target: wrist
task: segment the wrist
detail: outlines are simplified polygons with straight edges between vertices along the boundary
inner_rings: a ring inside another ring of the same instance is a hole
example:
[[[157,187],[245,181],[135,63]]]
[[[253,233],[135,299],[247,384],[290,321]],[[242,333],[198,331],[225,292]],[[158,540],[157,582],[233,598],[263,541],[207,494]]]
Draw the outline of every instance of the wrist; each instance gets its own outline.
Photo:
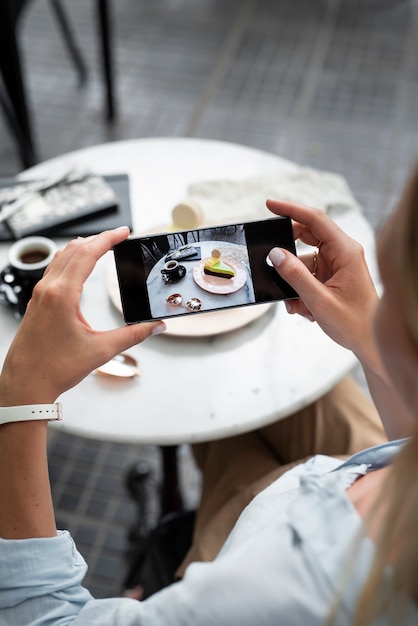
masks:
[[[37,388],[32,388],[28,382],[17,385],[15,380],[8,381],[6,376],[2,375],[0,378],[0,407],[15,406],[34,404],[51,404],[55,402],[57,396],[42,387],[42,385],[38,385]]]
[[[371,336],[369,339],[362,342],[358,349],[353,349],[354,354],[364,369],[374,373],[374,374],[382,377],[386,377],[386,371],[379,352],[375,343]]]

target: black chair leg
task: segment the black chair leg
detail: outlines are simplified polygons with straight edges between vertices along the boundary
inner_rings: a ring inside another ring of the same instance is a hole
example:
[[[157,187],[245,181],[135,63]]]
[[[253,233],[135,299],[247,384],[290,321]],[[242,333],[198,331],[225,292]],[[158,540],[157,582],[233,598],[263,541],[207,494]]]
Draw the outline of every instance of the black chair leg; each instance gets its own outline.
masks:
[[[16,140],[20,157],[24,168],[28,168],[34,166],[37,161],[32,145],[28,144],[26,138],[22,132],[9,101],[6,95],[0,89],[0,104],[7,120],[11,128]]]
[[[71,28],[68,17],[60,0],[49,0],[62,33],[65,42],[70,55],[78,72],[80,85],[81,87],[85,84],[87,77],[87,69],[80,51]]]
[[[114,87],[113,78],[114,74],[113,61],[111,51],[111,38],[110,13],[108,0],[97,0],[97,10],[99,18],[99,25],[103,64],[103,72],[106,89],[107,119],[111,122],[115,117],[116,112],[115,108]]]
[[[12,6],[5,4],[1,13],[0,36],[0,73],[3,79],[5,94],[2,98],[1,105],[11,123],[19,146],[20,156],[25,168],[35,164],[37,160],[35,145],[33,140],[32,131],[23,78],[20,54],[16,33],[15,18],[11,10]]]
[[[0,105],[3,110],[17,142],[20,158],[25,168],[35,165],[38,160],[35,147],[25,89],[16,30],[17,26],[16,6],[11,2],[0,3],[0,75],[3,80],[2,90],[0,94]],[[111,34],[109,8],[108,0],[96,0],[99,25],[100,44],[102,49],[103,69],[103,74],[106,87],[106,116],[109,121],[113,121],[115,114],[113,68],[111,49]],[[71,29],[65,12],[60,0],[50,0],[53,9],[63,34],[68,49],[79,73],[81,84],[85,82],[87,75],[87,70]]]

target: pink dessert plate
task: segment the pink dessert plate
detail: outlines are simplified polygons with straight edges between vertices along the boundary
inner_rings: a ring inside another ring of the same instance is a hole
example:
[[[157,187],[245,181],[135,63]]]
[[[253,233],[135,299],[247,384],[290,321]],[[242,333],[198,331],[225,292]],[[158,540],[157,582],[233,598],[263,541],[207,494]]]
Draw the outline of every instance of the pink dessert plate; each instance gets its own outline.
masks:
[[[197,262],[193,269],[193,277],[196,283],[203,289],[211,293],[218,294],[229,294],[237,291],[245,285],[247,279],[247,275],[245,267],[231,258],[226,257],[222,257],[222,262],[230,266],[235,272],[235,276],[229,279],[208,275],[204,273],[204,266],[206,259]]]

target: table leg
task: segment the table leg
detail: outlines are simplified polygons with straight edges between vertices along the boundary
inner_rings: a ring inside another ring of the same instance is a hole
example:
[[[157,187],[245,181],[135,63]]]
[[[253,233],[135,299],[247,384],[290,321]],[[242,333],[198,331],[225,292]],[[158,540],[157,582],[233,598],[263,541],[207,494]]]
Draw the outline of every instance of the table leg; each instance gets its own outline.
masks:
[[[162,480],[160,494],[160,519],[155,528],[150,528],[148,511],[149,503],[149,493],[147,485],[150,474],[148,463],[139,460],[126,474],[126,486],[138,506],[138,519],[129,532],[128,569],[124,580],[122,590],[131,589],[140,586],[145,597],[165,586],[173,582],[174,573],[190,546],[194,522],[194,511],[184,511],[178,476],[178,446],[160,446],[162,458]]]
[[[162,457],[163,473],[161,489],[161,514],[162,516],[168,513],[179,511],[183,509],[183,503],[179,481],[178,468],[178,446],[174,445],[170,446],[160,446]]]
[[[178,446],[174,445],[172,446],[160,446],[162,458],[162,479],[160,487],[160,518],[170,513],[174,513],[183,510],[183,501],[179,482],[178,463]],[[126,475],[125,481],[127,488],[133,499],[138,504],[138,521],[136,526],[141,536],[146,535],[147,523],[149,519],[148,510],[149,491],[148,484],[151,472],[148,463],[140,460],[132,466]]]

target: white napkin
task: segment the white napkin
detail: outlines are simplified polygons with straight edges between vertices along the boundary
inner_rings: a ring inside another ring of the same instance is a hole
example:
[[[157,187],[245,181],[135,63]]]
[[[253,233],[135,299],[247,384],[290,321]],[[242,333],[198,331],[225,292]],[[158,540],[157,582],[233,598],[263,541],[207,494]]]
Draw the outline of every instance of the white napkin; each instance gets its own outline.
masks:
[[[267,218],[273,216],[264,204],[268,198],[294,201],[310,206],[320,208],[329,213],[334,209],[339,211],[354,210],[361,211],[361,207],[355,199],[345,178],[337,174],[306,167],[296,167],[295,171],[289,172],[279,172],[265,176],[252,177],[241,180],[227,180],[197,181],[189,185],[188,192],[189,197],[197,201],[203,210],[205,221],[220,224],[234,223],[237,219],[245,221]]]

